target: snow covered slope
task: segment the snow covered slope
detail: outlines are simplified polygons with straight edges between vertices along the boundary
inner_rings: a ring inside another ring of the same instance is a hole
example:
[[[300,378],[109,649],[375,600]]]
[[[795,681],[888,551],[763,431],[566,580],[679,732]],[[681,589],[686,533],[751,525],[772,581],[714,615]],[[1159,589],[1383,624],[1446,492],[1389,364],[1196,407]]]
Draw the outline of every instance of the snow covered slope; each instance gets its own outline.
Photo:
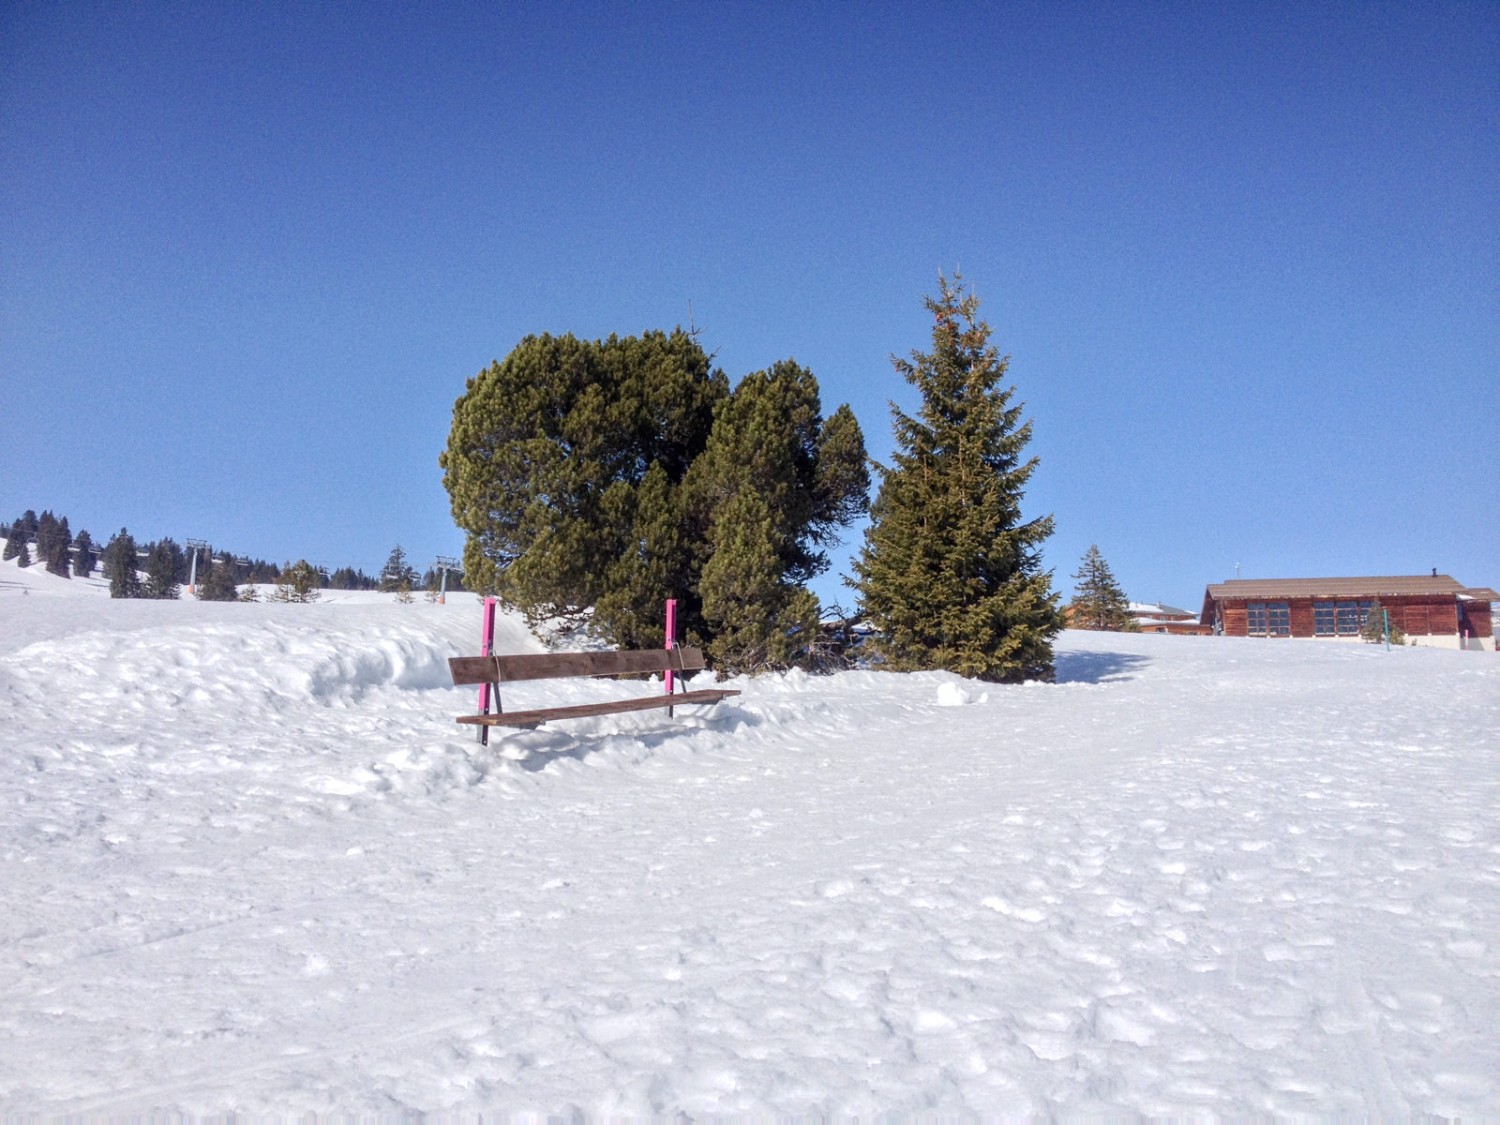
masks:
[[[403,606],[371,594],[303,606],[120,602],[94,596],[23,596],[0,587],[0,1106],[9,1114],[509,1112],[561,1114],[1500,1114],[1500,664],[1492,654],[1202,638],[1064,634],[1057,685],[997,688],[942,675],[791,676],[739,683],[745,694],[708,711],[619,715],[500,735],[486,751],[452,721],[474,694],[447,686],[446,656],[477,648],[475,600]],[[517,684],[507,706],[640,692],[640,683]],[[514,621],[501,642],[511,652],[537,646]]]

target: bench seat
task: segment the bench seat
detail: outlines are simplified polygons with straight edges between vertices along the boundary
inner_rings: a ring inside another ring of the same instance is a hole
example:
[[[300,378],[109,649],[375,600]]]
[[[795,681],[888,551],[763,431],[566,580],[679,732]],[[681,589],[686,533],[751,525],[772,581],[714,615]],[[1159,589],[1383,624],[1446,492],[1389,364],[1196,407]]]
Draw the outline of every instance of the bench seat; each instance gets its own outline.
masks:
[[[458,723],[488,726],[534,727],[551,720],[579,718],[684,705],[716,703],[727,697],[740,694],[739,690],[723,689],[702,689],[669,695],[651,696],[530,710],[458,716]]]
[[[499,684],[527,680],[654,674],[664,672],[684,674],[705,669],[706,665],[701,649],[689,647],[667,649],[500,655],[449,658],[454,685],[488,684],[494,687],[497,705]],[[495,726],[531,728],[552,720],[577,718],[688,705],[708,705],[741,693],[737,690],[716,688],[530,710],[457,716],[457,723],[480,726],[482,738],[487,728]]]

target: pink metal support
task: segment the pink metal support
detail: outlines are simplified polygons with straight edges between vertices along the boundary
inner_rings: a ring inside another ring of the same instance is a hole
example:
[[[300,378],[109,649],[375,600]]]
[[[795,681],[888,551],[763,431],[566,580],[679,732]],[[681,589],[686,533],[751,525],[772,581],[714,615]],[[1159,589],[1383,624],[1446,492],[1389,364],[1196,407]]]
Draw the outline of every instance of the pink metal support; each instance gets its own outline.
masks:
[[[493,597],[485,597],[483,605],[481,654],[487,656],[492,654],[497,603],[497,599]],[[490,703],[491,683],[485,682],[479,686],[479,713],[490,714]],[[479,739],[482,744],[487,745],[489,727],[481,725],[479,729]]]
[[[665,603],[665,648],[670,651],[676,647],[676,609],[677,603],[676,599],[667,599]],[[666,694],[670,695],[674,693],[675,685],[675,673],[669,668],[665,673],[665,684]]]

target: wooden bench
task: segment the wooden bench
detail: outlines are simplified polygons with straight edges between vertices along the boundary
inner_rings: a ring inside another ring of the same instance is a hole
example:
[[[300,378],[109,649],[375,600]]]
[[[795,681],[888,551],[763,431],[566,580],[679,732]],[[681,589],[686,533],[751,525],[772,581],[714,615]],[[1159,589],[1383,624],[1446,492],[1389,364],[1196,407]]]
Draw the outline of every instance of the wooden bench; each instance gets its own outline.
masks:
[[[685,705],[712,704],[741,692],[731,689],[705,689],[619,700],[510,712],[500,710],[499,684],[527,680],[614,676],[668,672],[679,674],[701,670],[707,667],[701,649],[677,647],[671,649],[454,657],[449,660],[454,685],[492,684],[496,712],[458,716],[457,721],[463,724],[532,728],[549,721]]]

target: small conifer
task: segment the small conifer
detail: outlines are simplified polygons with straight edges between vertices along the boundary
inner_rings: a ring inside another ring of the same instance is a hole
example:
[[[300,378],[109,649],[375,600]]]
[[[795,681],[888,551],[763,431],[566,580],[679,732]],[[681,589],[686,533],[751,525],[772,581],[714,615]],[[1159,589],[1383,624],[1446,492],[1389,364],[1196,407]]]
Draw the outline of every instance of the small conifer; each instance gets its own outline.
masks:
[[[1096,545],[1091,545],[1074,577],[1078,582],[1073,599],[1069,606],[1069,617],[1073,628],[1103,631],[1129,631],[1134,621],[1129,612],[1129,601]]]
[[[977,317],[978,299],[940,275],[938,296],[924,300],[934,320],[931,351],[892,360],[897,370],[921,394],[921,405],[915,417],[892,406],[897,449],[892,467],[879,469],[882,480],[853,580],[864,616],[875,631],[869,647],[893,670],[944,669],[992,682],[1053,678],[1052,640],[1062,624],[1049,572],[1042,568],[1041,545],[1053,530],[1051,516],[1023,520],[1020,502],[1038,459],[1023,457],[1032,432],[1005,381],[1008,362],[989,341],[991,327]]]

